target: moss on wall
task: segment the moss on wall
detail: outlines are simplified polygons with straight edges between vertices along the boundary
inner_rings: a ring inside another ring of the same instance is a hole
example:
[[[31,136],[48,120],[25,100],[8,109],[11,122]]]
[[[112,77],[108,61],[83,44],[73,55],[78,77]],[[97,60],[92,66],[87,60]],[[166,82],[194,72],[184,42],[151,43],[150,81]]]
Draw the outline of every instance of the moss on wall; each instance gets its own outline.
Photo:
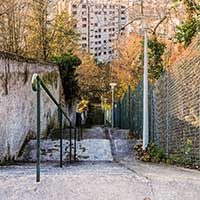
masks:
[[[53,83],[56,87],[57,89],[57,85],[59,76],[58,72],[54,71],[53,72],[47,73],[41,75],[41,78],[46,85],[53,85]]]

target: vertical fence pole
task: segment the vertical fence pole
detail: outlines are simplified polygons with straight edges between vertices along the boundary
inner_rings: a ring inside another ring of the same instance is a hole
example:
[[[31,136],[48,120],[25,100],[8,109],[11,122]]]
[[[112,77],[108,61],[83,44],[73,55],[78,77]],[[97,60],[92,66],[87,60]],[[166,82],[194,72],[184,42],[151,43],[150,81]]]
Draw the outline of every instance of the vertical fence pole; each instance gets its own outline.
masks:
[[[131,89],[129,84],[128,89],[128,128],[131,129]]]
[[[62,113],[59,107],[58,110],[58,114],[59,122],[60,136],[60,166],[62,169],[62,163],[63,157],[62,159],[63,155],[63,137],[62,122]]]
[[[36,182],[40,182],[40,81],[37,77],[37,136],[36,134],[37,140],[37,145],[36,143],[37,149],[36,155],[37,157],[36,172]]]
[[[114,108],[115,110],[114,105],[114,88],[112,88],[112,128],[114,128]]]

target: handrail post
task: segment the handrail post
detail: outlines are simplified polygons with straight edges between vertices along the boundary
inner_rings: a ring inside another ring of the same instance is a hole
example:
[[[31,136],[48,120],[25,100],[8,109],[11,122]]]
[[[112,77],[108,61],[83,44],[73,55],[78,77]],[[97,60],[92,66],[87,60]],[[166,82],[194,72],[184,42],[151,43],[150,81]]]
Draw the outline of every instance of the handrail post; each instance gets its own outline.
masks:
[[[77,133],[77,129],[75,127],[74,136],[74,161],[76,161],[76,143]]]
[[[37,133],[36,138],[37,136],[37,142],[36,147],[37,145],[37,157],[36,172],[36,181],[39,182],[40,182],[40,81],[37,76]]]
[[[59,107],[58,110],[58,117],[59,123],[60,137],[60,165],[61,169],[62,167],[63,162],[62,164],[63,157],[63,137],[62,122],[62,113]]]
[[[72,160],[72,128],[74,128],[70,119],[64,111],[61,106],[53,96],[46,86],[40,78],[38,74],[33,74],[32,79],[32,87],[33,91],[37,92],[37,136],[36,134],[37,141],[36,145],[37,149],[36,158],[37,158],[36,171],[36,179],[38,183],[40,180],[40,131],[41,127],[40,122],[40,91],[42,87],[44,90],[50,98],[58,108],[58,117],[60,129],[60,165],[62,168],[63,148],[63,139],[62,120],[63,115],[68,121],[70,125],[70,139],[69,143],[70,153],[70,164]]]
[[[72,160],[72,124],[70,122],[70,145],[69,143],[70,147],[70,151],[69,149],[70,153],[70,164]]]
[[[83,127],[81,123],[80,128],[80,140],[84,139],[83,138]]]

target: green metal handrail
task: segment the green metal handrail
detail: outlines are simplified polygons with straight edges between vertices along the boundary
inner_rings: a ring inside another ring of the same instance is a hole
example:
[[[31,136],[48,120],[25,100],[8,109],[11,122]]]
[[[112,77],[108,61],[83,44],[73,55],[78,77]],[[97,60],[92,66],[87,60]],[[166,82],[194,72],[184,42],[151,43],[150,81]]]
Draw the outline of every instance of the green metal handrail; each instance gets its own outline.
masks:
[[[32,81],[32,88],[34,92],[37,92],[37,135],[36,133],[37,141],[37,155],[36,174],[36,181],[39,182],[40,180],[40,131],[41,127],[40,120],[40,109],[41,111],[40,102],[40,94],[41,86],[50,98],[58,108],[58,113],[59,127],[61,132],[60,145],[60,167],[62,167],[62,154],[63,150],[62,148],[63,140],[62,121],[62,115],[66,118],[69,123],[70,129],[70,163],[72,160],[72,127],[74,130],[74,160],[76,160],[76,138],[77,140],[76,133],[76,127],[72,126],[72,123],[70,119],[64,111],[60,104],[58,103],[51,93],[42,80],[39,76],[38,74],[33,74]],[[78,128],[78,132],[79,134],[79,130]]]

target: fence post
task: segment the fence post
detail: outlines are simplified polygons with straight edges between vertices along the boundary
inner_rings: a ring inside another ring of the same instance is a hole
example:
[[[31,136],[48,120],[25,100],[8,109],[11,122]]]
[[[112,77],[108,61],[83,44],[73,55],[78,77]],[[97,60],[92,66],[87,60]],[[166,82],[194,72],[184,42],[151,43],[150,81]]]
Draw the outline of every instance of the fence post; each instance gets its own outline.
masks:
[[[130,101],[131,97],[131,88],[129,84],[128,89],[128,126],[129,130],[131,127],[131,99]]]

